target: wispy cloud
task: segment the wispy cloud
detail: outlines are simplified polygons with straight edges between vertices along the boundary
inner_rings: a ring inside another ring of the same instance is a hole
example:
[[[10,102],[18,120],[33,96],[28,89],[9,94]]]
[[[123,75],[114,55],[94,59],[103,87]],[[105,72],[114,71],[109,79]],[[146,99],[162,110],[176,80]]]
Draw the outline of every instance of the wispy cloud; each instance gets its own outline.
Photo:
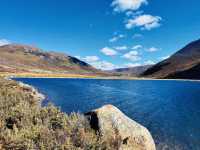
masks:
[[[111,42],[112,43],[117,41],[123,38],[125,38],[125,35],[121,34],[117,35],[116,35],[110,39],[109,38],[109,42]]]
[[[118,46],[114,47],[115,49],[120,51],[125,50],[129,49],[128,48],[127,46]]]
[[[143,11],[135,11],[137,12],[131,11],[127,11],[126,14],[127,17],[131,17],[132,15],[132,17],[137,16],[143,14]]]
[[[0,46],[2,46],[6,45],[11,44],[11,42],[5,39],[0,39]]]
[[[142,65],[139,63],[128,63],[123,66],[125,67],[137,67]]]
[[[100,60],[98,56],[87,56],[83,58],[83,60],[89,63],[99,61]]]
[[[151,30],[151,29],[159,27],[161,25],[160,22],[162,19],[162,18],[158,16],[154,16],[146,14],[142,14],[144,15],[141,15],[134,17],[130,19],[129,18],[125,26],[127,29],[131,29],[137,27],[138,27],[142,30]]]
[[[117,51],[114,50],[114,49],[107,47],[105,47],[100,50],[104,55],[111,56],[117,55]]]
[[[122,56],[122,57],[127,59],[131,61],[137,61],[141,60],[141,56],[140,58],[138,51],[131,51],[127,53]]]
[[[111,5],[113,8],[114,6],[114,11],[117,12],[131,11],[129,10],[133,11],[137,10],[144,4],[148,4],[147,0],[114,0]]]
[[[117,66],[110,62],[106,61],[96,61],[98,62],[93,62],[91,65],[99,69],[104,70],[111,70],[117,68]]]
[[[131,48],[133,50],[137,50],[143,48],[143,46],[141,45],[136,45]]]
[[[152,47],[145,50],[148,52],[155,52],[160,50],[161,49],[154,47]]]

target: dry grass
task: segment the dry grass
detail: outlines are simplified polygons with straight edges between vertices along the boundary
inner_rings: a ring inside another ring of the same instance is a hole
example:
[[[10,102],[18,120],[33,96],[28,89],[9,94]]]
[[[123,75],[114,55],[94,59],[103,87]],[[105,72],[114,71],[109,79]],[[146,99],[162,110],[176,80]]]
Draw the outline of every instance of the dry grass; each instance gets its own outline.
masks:
[[[8,77],[12,76],[17,77],[39,77],[43,78],[41,77],[48,78],[95,78],[99,77],[97,75],[77,74],[69,74],[65,73],[67,74],[62,73],[58,74],[60,73],[9,73],[3,72],[5,73],[0,73],[0,77]]]

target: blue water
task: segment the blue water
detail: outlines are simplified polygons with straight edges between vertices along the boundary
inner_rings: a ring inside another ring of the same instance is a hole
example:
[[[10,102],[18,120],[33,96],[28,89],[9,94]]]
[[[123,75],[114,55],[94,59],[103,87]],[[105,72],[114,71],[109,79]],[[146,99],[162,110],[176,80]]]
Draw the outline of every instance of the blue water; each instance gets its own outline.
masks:
[[[101,106],[105,104],[113,104],[119,108],[127,115],[131,118],[140,123],[149,129],[156,143],[158,150],[199,150],[200,148],[200,82],[167,81],[150,81],[111,80],[78,79],[40,79],[18,78],[16,80],[25,82],[38,88],[43,94],[47,95],[47,100],[58,106],[64,111],[68,113],[75,111],[86,112],[90,110]]]

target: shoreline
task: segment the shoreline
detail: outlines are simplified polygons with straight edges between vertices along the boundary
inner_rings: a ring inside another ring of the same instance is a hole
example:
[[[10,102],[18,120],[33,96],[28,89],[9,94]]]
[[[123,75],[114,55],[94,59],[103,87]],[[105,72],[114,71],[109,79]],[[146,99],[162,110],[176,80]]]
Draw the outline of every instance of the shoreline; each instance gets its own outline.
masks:
[[[81,79],[85,80],[83,79],[98,80],[133,80],[140,81],[138,80],[143,81],[173,81],[188,82],[200,82],[200,80],[186,79],[162,79],[146,78],[124,78],[108,77],[73,77],[75,76],[69,77],[71,76],[67,77],[39,77],[41,76],[35,77],[30,77],[32,76],[26,77],[17,76],[13,77],[12,76],[10,77],[4,77],[9,79],[22,78],[38,79]]]
[[[13,80],[17,82],[20,87],[30,89],[31,90],[31,94],[35,97],[35,99],[41,102],[41,104],[43,100],[44,101],[46,97],[46,95],[42,93],[35,87],[29,84],[27,84],[21,81],[19,81]]]
[[[57,79],[87,79],[104,80],[138,80],[155,81],[182,81],[187,82],[185,81],[192,82],[200,82],[200,80],[188,79],[165,79],[147,78],[132,77],[122,76],[106,76],[92,75],[74,74],[13,74],[7,74],[3,73],[2,75],[0,72],[0,77],[3,77],[7,79],[22,78],[41,78]]]

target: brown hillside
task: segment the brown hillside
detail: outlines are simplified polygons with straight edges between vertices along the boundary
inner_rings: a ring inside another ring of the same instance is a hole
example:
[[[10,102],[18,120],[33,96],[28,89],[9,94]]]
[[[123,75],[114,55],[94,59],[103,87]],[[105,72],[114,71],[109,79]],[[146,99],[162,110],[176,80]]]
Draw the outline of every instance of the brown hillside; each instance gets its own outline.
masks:
[[[6,72],[17,73],[24,72],[45,73],[101,73],[101,71],[96,69],[88,64],[74,57],[69,56],[65,54],[52,52],[46,52],[38,48],[33,47],[24,45],[11,44],[9,45],[5,45],[0,47],[0,72]]]

